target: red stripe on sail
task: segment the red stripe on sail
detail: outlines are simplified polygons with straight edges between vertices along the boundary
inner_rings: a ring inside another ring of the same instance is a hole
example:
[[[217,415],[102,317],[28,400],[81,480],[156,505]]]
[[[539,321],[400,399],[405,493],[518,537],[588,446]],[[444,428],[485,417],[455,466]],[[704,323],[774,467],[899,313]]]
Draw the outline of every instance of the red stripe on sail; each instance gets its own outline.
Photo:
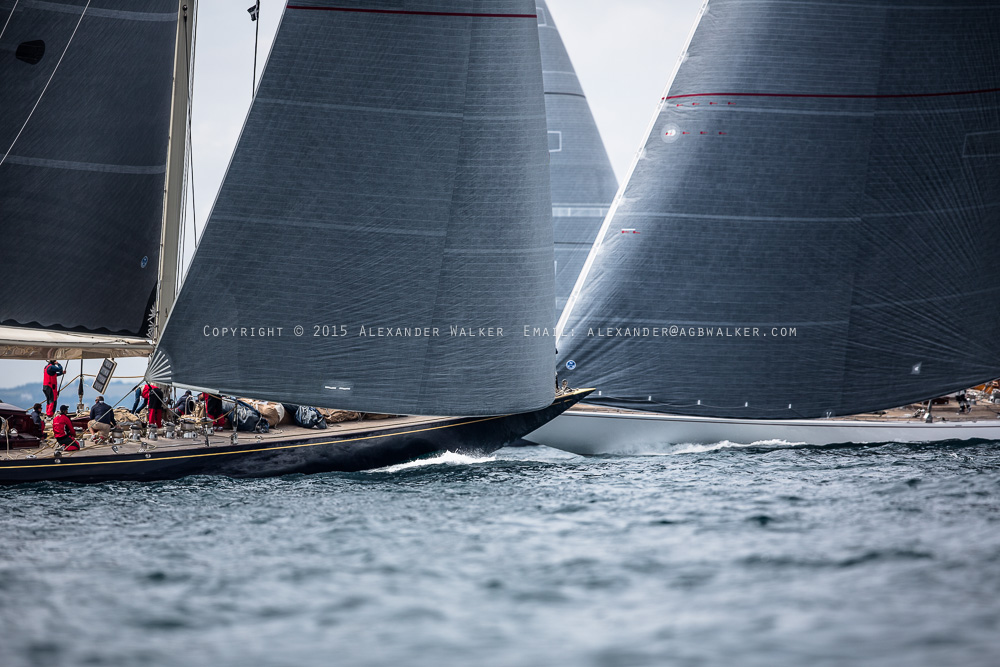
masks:
[[[935,97],[973,95],[1000,92],[1000,88],[978,90],[924,93],[898,94],[805,94],[728,92],[724,93],[702,93],[675,95],[664,98],[665,100],[695,97],[709,97],[713,96],[728,97],[734,96],[741,97],[767,97],[790,98],[822,98],[845,99],[881,99]]]

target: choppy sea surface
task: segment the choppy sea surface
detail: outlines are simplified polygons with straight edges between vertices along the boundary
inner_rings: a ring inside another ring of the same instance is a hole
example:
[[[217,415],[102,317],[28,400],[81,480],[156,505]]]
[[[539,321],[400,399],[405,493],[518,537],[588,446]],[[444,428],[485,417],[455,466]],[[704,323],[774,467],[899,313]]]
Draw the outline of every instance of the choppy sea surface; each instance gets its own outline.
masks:
[[[876,665],[897,666],[1000,666],[1000,442],[965,445],[824,447],[762,446],[673,447],[643,455],[584,458],[540,447],[511,448],[480,458],[449,454],[380,471],[240,481],[203,477],[160,483],[40,484],[0,489],[0,665],[257,666],[367,665],[778,666]]]

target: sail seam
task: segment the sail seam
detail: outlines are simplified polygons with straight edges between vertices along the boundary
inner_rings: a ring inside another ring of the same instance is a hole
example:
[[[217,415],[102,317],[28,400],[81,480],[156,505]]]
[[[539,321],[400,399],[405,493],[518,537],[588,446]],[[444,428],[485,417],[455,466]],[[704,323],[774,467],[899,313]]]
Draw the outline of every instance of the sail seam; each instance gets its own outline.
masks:
[[[413,236],[435,238],[444,238],[447,234],[442,230],[422,230],[406,228],[375,228],[368,226],[332,223],[325,221],[289,220],[281,218],[256,215],[254,220],[238,216],[217,215],[213,218],[220,221],[236,223],[243,225],[261,225],[273,228],[275,224],[279,223],[283,226],[291,229],[304,228],[311,228],[319,230],[356,231],[362,231],[367,234]]]
[[[836,93],[826,94],[770,93],[728,92],[702,93],[694,93],[665,96],[664,100],[699,97],[725,96],[734,97],[761,97],[784,98],[833,99],[898,99],[973,95],[986,94],[1000,92],[1000,87],[994,88],[974,90],[921,93],[879,94],[840,94]]]
[[[363,8],[331,7],[308,5],[294,5],[288,4],[287,9],[299,10],[332,11],[355,13],[431,16],[456,17],[491,18],[537,18],[537,14],[515,14],[460,12],[448,12],[426,11],[378,9]]]
[[[291,106],[297,106],[323,109],[366,112],[389,113],[403,115],[433,117],[454,118],[459,119],[464,117],[459,113],[413,110],[372,107],[353,105],[349,105],[291,100],[286,100],[274,98],[264,98],[256,97],[255,102],[267,103]]]
[[[986,111],[1000,109],[997,105],[979,106],[967,106],[947,109],[937,108],[913,109],[884,109],[860,112],[831,110],[827,111],[796,109],[783,109],[771,107],[721,106],[716,107],[702,106],[703,110],[711,109],[720,111],[725,110],[726,113],[750,113],[796,115],[807,115],[831,117],[868,117],[918,115],[929,116],[954,113],[968,113],[972,111]]]
[[[864,3],[842,3],[818,2],[814,0],[737,0],[743,4],[793,5],[804,5],[825,7],[829,9],[836,8],[859,8],[875,10],[926,11],[945,11],[994,9],[999,5],[990,6],[974,5],[960,5],[944,7],[937,5],[899,5]],[[721,3],[727,0],[713,0]]]
[[[82,171],[89,171],[111,173],[149,175],[162,174],[166,171],[166,165],[141,166],[123,165],[69,161],[10,155],[7,158],[7,162],[20,165]]]
[[[101,8],[95,8],[88,13],[91,18],[107,18],[125,20],[155,22],[173,22],[176,18],[176,13],[150,12],[141,12],[125,10],[117,10]],[[79,7],[75,5],[65,5],[58,3],[41,0],[26,0],[27,7],[42,10],[75,14]]]

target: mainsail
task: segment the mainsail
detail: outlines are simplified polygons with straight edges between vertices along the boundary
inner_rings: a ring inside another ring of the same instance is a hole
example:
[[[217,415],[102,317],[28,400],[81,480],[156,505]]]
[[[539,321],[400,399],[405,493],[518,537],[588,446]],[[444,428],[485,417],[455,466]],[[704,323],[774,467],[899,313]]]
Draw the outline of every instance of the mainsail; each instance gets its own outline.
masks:
[[[538,0],[537,8],[549,143],[556,282],[556,314],[563,309],[600,226],[619,187],[583,90],[548,6],[543,0]]]
[[[179,385],[302,404],[401,414],[476,415],[532,410],[552,402],[554,338],[532,335],[552,323],[553,252],[544,102],[534,0],[318,0],[286,8],[256,96],[192,264],[150,365],[150,378]]]
[[[151,351],[140,339],[148,335],[157,286],[171,102],[179,9],[177,0],[0,0],[0,197],[4,250],[0,271],[0,340],[6,346],[0,356],[30,356],[58,351],[77,356],[127,355]]]
[[[659,107],[627,183],[604,224],[561,322],[560,364],[574,367],[572,378],[600,389],[599,402],[666,412],[723,417],[774,418],[854,414],[921,400],[1000,376],[1000,285],[995,262],[1000,253],[1000,6],[995,1],[883,0],[876,2],[769,0],[710,0]]]

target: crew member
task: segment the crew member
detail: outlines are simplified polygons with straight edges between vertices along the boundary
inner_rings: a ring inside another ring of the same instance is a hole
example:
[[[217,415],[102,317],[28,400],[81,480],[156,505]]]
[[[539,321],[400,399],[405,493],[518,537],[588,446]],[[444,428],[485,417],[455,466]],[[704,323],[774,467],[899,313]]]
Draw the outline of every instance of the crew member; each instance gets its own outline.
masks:
[[[175,403],[172,410],[179,416],[183,416],[192,413],[194,410],[194,401],[191,390],[187,390]]]
[[[971,407],[967,397],[966,390],[963,389],[955,395],[958,403],[959,409],[959,414],[963,414],[967,412],[971,412]]]
[[[53,434],[59,444],[64,447],[65,451],[76,451],[80,449],[79,443],[74,436],[75,431],[71,420],[68,415],[68,405],[62,405],[59,409],[59,414],[54,417],[53,422]]]
[[[28,413],[28,415],[39,429],[44,430],[45,426],[44,419],[42,416],[42,408],[40,403],[36,403]]]
[[[117,425],[114,414],[113,408],[105,403],[103,396],[98,396],[90,411],[90,420],[88,423],[88,430],[92,436],[93,441],[96,445],[102,443],[110,437],[112,427]]]
[[[225,419],[223,406],[221,397],[213,394],[207,393],[201,393],[201,399],[205,402],[206,416],[214,421],[214,426],[221,428],[225,428]]]
[[[162,389],[155,385],[148,385],[148,421],[149,425],[157,427],[162,427],[163,407],[165,400]]]
[[[43,372],[43,390],[46,400],[46,415],[51,418],[54,414],[59,393],[59,383],[58,378],[66,373],[60,364],[54,360],[49,360]]]
[[[137,385],[134,392],[134,402],[131,411],[132,413],[137,415],[147,404],[147,400],[144,396],[148,395],[148,385],[142,384],[144,385]]]

